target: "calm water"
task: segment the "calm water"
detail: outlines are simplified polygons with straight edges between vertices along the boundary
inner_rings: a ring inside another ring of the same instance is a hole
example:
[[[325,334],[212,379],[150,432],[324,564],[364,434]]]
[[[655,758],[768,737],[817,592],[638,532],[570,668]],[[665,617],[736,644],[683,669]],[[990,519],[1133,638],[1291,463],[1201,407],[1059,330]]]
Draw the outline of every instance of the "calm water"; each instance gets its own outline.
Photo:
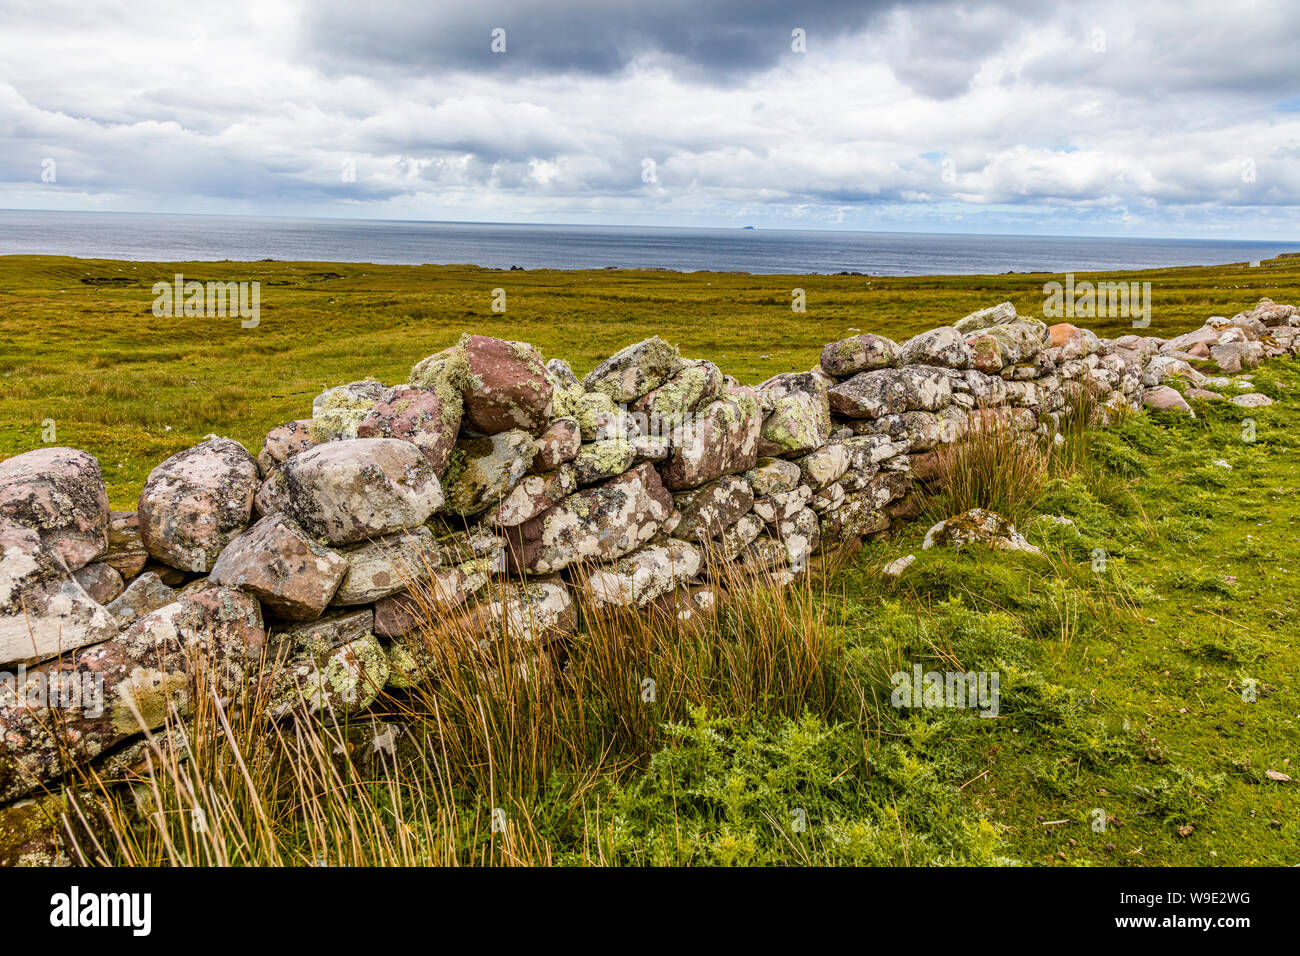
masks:
[[[1281,252],[1300,252],[1300,243],[1195,240],[1072,238],[810,231],[497,224],[57,212],[0,210],[0,254],[48,254],[155,261],[273,259],[414,264],[469,264],[497,268],[549,268],[656,267],[687,271],[741,271],[755,273],[829,273],[851,271],[882,275],[993,274],[1011,271],[1056,272],[1214,264],[1269,258]]]

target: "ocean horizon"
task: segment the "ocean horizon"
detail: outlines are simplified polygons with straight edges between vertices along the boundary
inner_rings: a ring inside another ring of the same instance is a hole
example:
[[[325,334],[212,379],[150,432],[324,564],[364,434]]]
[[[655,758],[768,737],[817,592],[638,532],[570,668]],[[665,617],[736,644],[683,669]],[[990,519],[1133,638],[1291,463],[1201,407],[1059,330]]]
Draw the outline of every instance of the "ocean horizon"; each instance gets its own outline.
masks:
[[[498,269],[651,269],[769,274],[830,274],[846,272],[885,276],[1079,272],[1214,265],[1267,259],[1286,252],[1300,253],[1300,242],[1115,237],[1032,236],[776,229],[496,223],[270,217],[190,214],[0,210],[0,255],[54,255],[146,261],[256,261],[265,259],[388,264],[470,265]]]

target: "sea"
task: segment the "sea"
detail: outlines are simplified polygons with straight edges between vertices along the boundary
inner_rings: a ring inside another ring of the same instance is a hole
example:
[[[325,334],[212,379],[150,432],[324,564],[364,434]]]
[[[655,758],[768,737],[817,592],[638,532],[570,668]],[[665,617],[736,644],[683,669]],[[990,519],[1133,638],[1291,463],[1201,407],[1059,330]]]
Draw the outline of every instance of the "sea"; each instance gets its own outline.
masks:
[[[563,225],[46,211],[0,210],[0,254],[43,254],[144,261],[255,260],[265,259],[404,264],[465,264],[491,268],[558,269],[640,268],[766,274],[829,274],[846,272],[886,276],[1028,272],[1102,271],[1250,262],[1300,250],[1300,243],[1214,240],[904,233],[752,228],[692,228],[598,225]]]

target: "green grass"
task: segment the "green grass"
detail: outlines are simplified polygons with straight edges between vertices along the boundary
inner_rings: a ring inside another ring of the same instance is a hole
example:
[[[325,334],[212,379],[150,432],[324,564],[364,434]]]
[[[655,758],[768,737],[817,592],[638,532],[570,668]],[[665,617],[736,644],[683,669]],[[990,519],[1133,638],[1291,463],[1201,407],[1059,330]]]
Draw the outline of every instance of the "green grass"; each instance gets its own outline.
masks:
[[[0,457],[42,445],[42,421],[54,419],[57,443],[85,449],[100,457],[115,507],[131,507],[150,468],[212,432],[239,440],[256,453],[269,428],[309,414],[311,398],[327,387],[370,376],[394,385],[405,380],[413,363],[447,346],[467,331],[532,342],[548,357],[567,358],[581,374],[622,346],[656,333],[680,346],[686,356],[708,358],[745,383],[816,364],[822,345],[860,329],[901,339],[1005,299],[1027,314],[1041,315],[1045,275],[890,278],[846,276],[772,276],[644,271],[502,271],[468,267],[276,262],[143,263],[6,255],[0,265]],[[1152,281],[1152,334],[1170,334],[1199,326],[1206,316],[1252,306],[1261,295],[1300,302],[1300,260],[1273,260],[1254,270],[1243,265],[1088,275]],[[262,282],[260,327],[243,331],[236,319],[154,318],[152,284],[180,273],[189,279]],[[1103,335],[1132,331],[1126,319],[1101,319],[1085,323]],[[792,313],[790,291],[806,289],[807,312]],[[506,290],[506,314],[492,313],[492,289]]]
[[[1020,528],[1046,555],[922,553],[923,524],[864,548],[838,576],[775,595],[751,592],[703,639],[652,628],[580,634],[570,648],[564,696],[492,690],[466,661],[450,660],[429,692],[382,705],[415,732],[392,759],[318,773],[338,747],[289,737],[297,770],[284,770],[270,745],[246,742],[247,775],[221,746],[205,746],[190,762],[199,781],[249,833],[246,849],[216,855],[197,845],[181,783],[159,784],[157,827],[171,828],[177,859],[346,862],[795,864],[1290,865],[1300,857],[1300,785],[1268,779],[1267,769],[1297,776],[1300,585],[1300,364],[1281,359],[1255,371],[1257,386],[1279,404],[1250,411],[1196,401],[1197,416],[1136,415],[1095,436],[1070,467],[1052,471],[1031,510],[1072,520],[1069,525],[1028,518]],[[747,381],[814,364],[820,345],[860,328],[901,338],[1005,298],[1037,314],[1043,276],[875,279],[606,272],[565,273],[280,263],[154,265],[11,258],[0,260],[0,386],[0,455],[38,446],[41,418],[55,418],[59,442],[95,451],[105,465],[116,505],[129,505],[150,466],[212,430],[257,447],[266,428],[304,413],[320,388],[366,375],[399,382],[413,362],[470,330],[531,341],[585,370],[615,348],[655,332]],[[1139,273],[1154,283],[1153,333],[1173,333],[1251,305],[1262,295],[1300,302],[1300,265]],[[247,332],[209,320],[154,320],[148,285],[173,273],[264,281],[262,327]],[[890,675],[918,663],[931,670],[998,671],[1002,701],[995,720],[958,710],[898,711],[890,706]],[[112,860],[169,858],[146,826],[138,843],[106,844]],[[897,582],[875,574],[886,561],[911,552],[918,560]],[[794,285],[809,290],[809,314],[794,317],[785,304]],[[647,708],[636,694],[645,673],[658,677],[658,700]],[[508,319],[489,313],[490,289],[508,289]],[[131,278],[132,286],[83,285],[82,276]],[[492,807],[507,809],[508,832],[491,832]],[[1243,442],[1241,420],[1256,419],[1257,441]],[[1118,320],[1091,324],[1107,335],[1126,331]],[[1109,826],[1093,832],[1098,808]]]

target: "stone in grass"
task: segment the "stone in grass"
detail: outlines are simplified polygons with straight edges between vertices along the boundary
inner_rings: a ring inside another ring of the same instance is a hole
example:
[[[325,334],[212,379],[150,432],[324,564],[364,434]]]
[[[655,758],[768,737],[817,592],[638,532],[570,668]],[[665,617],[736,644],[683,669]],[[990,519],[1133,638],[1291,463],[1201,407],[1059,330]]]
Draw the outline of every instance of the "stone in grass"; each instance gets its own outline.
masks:
[[[1162,411],[1172,411],[1184,413],[1192,417],[1196,417],[1194,412],[1180,393],[1170,386],[1159,386],[1147,389],[1143,397],[1143,402],[1147,407]]]
[[[622,558],[611,566],[597,568],[588,575],[584,584],[586,595],[593,607],[644,607],[695,577],[701,568],[702,558],[699,548],[686,541],[670,539],[662,544],[649,545]]]
[[[256,461],[240,444],[229,439],[213,437],[165,460],[150,473],[139,498],[138,517],[143,546],[153,558],[176,569],[197,573],[207,573],[223,549],[248,526],[260,477]]]
[[[1274,404],[1273,400],[1267,396],[1260,393],[1247,393],[1231,397],[1229,401],[1238,406],[1245,408],[1254,408],[1265,407]]]
[[[1028,542],[1008,520],[993,512],[977,508],[937,523],[928,530],[921,548],[947,547],[958,550],[977,545],[983,545],[994,549],[1020,551],[1041,556],[1040,549]]]
[[[308,652],[283,662],[273,671],[266,699],[266,714],[276,720],[296,711],[310,715],[322,713],[335,719],[363,711],[375,701],[388,681],[390,665],[388,654],[373,634],[366,633],[349,642],[319,654]]]
[[[311,620],[320,616],[332,598],[348,568],[345,557],[313,541],[294,520],[283,514],[276,514],[262,519],[228,545],[217,560],[208,579],[210,585],[223,586],[252,593],[266,608],[282,618],[293,620]]]

